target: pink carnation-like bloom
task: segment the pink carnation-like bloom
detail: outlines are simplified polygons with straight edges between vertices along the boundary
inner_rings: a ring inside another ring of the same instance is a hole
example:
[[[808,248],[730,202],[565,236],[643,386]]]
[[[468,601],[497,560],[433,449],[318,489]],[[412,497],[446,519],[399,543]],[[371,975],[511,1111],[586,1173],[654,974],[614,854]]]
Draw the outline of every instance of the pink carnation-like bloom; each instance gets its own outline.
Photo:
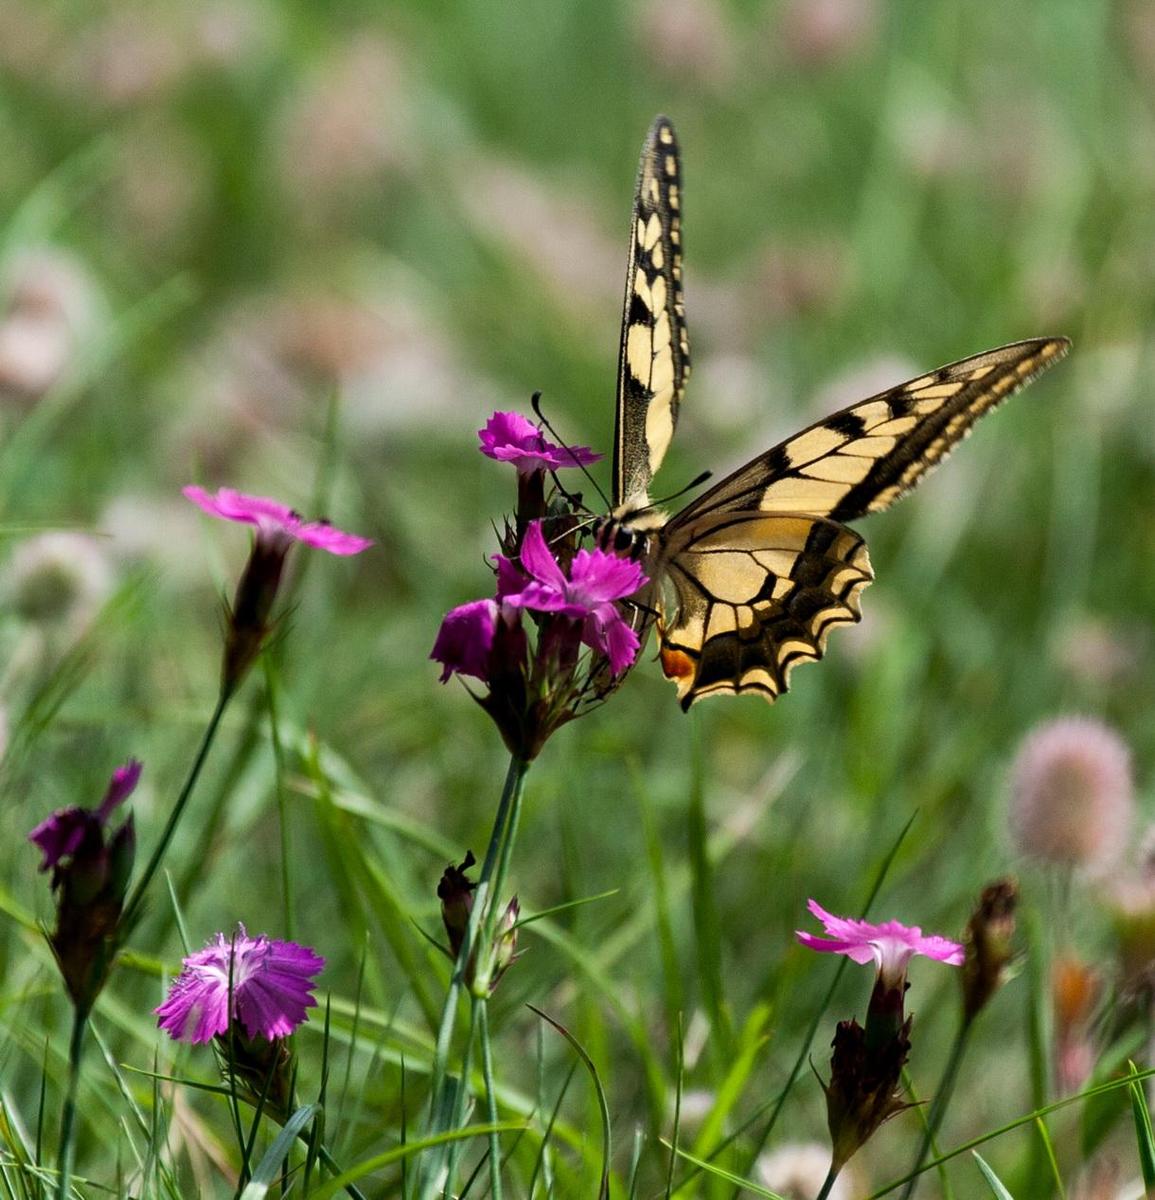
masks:
[[[548,548],[539,520],[527,526],[520,552],[520,562],[529,579],[520,576],[510,562],[499,558],[499,598],[509,605],[539,612],[559,614],[582,624],[581,641],[607,658],[615,675],[633,663],[639,648],[639,636],[622,617],[614,602],[635,594],[647,581],[639,563],[600,549],[578,551],[571,564],[568,579]]]
[[[293,540],[342,556],[358,554],[373,544],[371,540],[336,529],[325,521],[305,522],[298,513],[272,499],[241,493],[228,488],[220,488],[214,496],[197,486],[191,485],[182,489],[183,495],[209,515],[255,526],[258,538],[286,546]]]
[[[495,412],[483,428],[478,431],[482,453],[494,460],[513,463],[519,474],[585,465],[598,461],[602,456],[587,447],[562,447],[546,440],[537,426],[520,414],[513,412]]]
[[[895,989],[903,984],[910,959],[917,954],[960,967],[964,960],[964,947],[958,943],[937,935],[923,935],[919,926],[908,927],[895,920],[876,924],[864,920],[838,917],[827,912],[812,898],[808,903],[809,911],[823,923],[826,938],[798,930],[795,934],[802,944],[816,951],[843,954],[859,964],[874,962],[886,987]]]
[[[322,970],[325,960],[308,947],[261,936],[251,939],[240,925],[231,940],[221,933],[204,949],[185,957],[181,974],[173,981],[165,1001],[155,1010],[159,1026],[180,1042],[203,1043],[227,1032],[231,1020],[238,1019],[248,1037],[283,1038],[305,1020],[307,1008],[315,1006],[312,977]]]
[[[95,810],[72,806],[57,810],[34,828],[28,835],[29,840],[38,846],[44,857],[39,869],[45,871],[58,867],[63,859],[76,856],[83,848],[95,854],[102,850],[104,829],[113,811],[131,795],[138,783],[143,766],[138,760],[132,759],[114,771],[100,806]]]

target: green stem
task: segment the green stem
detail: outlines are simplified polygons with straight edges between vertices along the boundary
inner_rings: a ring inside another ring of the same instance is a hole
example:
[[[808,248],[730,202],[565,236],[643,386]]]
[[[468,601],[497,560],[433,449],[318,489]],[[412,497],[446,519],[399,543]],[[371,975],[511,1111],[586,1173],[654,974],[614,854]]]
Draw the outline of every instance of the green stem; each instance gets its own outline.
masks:
[[[501,1156],[499,1135],[496,1129],[497,1119],[497,1101],[488,1018],[488,1003],[486,997],[477,997],[474,1001],[478,1016],[478,1023],[482,1054],[483,1073],[486,1091],[487,1121],[494,1127],[489,1135],[489,1155],[490,1195],[493,1200],[502,1200],[501,1177]]]
[[[832,1165],[825,1180],[816,1200],[826,1200],[830,1193],[838,1176],[838,1170]]]
[[[148,863],[133,889],[125,906],[120,924],[121,937],[126,936],[139,917],[139,910],[148,887],[160,864],[198,779],[228,703],[233,694],[233,690],[223,686],[188,775],[161,835],[160,839]]]
[[[491,881],[508,828],[515,828],[519,816],[525,777],[529,762],[512,756],[482,869],[473,897],[473,903],[464,938],[456,959],[440,1021],[432,1072],[432,1097],[435,1106],[444,1079],[456,1016],[457,1001],[488,905]]]
[[[529,766],[529,761],[512,755],[508,769],[473,901],[465,934],[455,962],[441,1015],[431,1072],[430,1115],[428,1125],[430,1132],[444,1132],[438,1121],[456,1018],[458,1001],[484,921],[488,927],[492,915],[487,912],[493,882],[503,882],[512,850],[512,842],[518,826],[525,779]],[[427,1173],[422,1195],[427,1195],[432,1173]],[[467,1087],[467,1080],[464,1071],[461,1082],[462,1092]]]
[[[474,1002],[470,1008],[470,1015],[466,1043],[462,1054],[459,1083],[455,1095],[448,1128],[456,1128],[464,1125],[466,1105],[469,1089],[468,1083],[472,1068],[472,1054],[477,1024],[477,1006]],[[454,1142],[449,1145],[445,1159],[447,1164],[442,1194],[446,1200],[451,1200],[455,1193],[456,1173],[459,1159],[464,1147],[461,1142]]]
[[[937,1135],[953,1092],[961,1062],[967,1046],[972,1023],[964,1016],[960,1023],[949,1057],[929,1112],[925,1129],[914,1162],[911,1176],[899,1200],[910,1200],[918,1184],[923,1163]]]
[[[78,1092],[82,1056],[88,1016],[88,1010],[75,1007],[69,1047],[69,1072],[62,1114],[59,1154],[58,1200],[67,1200],[74,1161],[76,1100]]]

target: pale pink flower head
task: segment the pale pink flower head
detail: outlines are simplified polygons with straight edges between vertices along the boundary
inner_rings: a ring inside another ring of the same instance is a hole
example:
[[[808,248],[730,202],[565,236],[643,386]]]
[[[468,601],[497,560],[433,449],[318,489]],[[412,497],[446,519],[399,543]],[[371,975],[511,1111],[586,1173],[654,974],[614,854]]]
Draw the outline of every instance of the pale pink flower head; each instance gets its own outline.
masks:
[[[1010,828],[1016,844],[1023,853],[1047,862],[1099,872],[1115,864],[1128,844],[1134,812],[1134,790],[1130,750],[1119,734],[1096,718],[1062,717],[1038,725],[1022,742],[1011,767]]]
[[[494,460],[512,463],[520,474],[586,465],[598,461],[602,456],[585,446],[563,447],[547,441],[537,426],[519,413],[498,411],[494,413],[479,433],[481,452]]]
[[[341,556],[356,555],[373,544],[371,540],[336,529],[326,521],[307,522],[295,511],[272,499],[238,492],[228,488],[220,488],[214,496],[197,486],[191,485],[182,489],[183,495],[211,516],[255,526],[258,538],[285,547],[294,540]]]
[[[874,923],[859,919],[838,917],[827,912],[812,898],[808,903],[809,911],[823,923],[826,937],[796,930],[797,939],[804,945],[816,951],[844,954],[858,964],[875,963],[880,980],[887,989],[901,988],[905,981],[908,964],[913,956],[921,955],[955,966],[961,966],[964,960],[963,945],[937,935],[923,935],[919,926],[909,927],[897,921]]]
[[[612,673],[619,674],[634,662],[640,644],[638,635],[623,618],[615,603],[636,593],[648,581],[639,563],[601,549],[579,550],[573,558],[568,577],[550,551],[538,520],[528,525],[520,552],[520,564],[529,577],[519,580],[508,561],[499,561],[499,586],[520,589],[499,595],[505,604],[537,612],[558,614],[580,624],[582,642],[608,659]]]
[[[166,1000],[155,1010],[159,1026],[177,1041],[201,1044],[226,1033],[234,1020],[248,1038],[283,1039],[305,1020],[307,1009],[316,1005],[313,977],[322,970],[325,960],[306,946],[261,936],[251,938],[241,925],[231,939],[220,932],[207,947],[184,958],[182,972],[172,983]]]

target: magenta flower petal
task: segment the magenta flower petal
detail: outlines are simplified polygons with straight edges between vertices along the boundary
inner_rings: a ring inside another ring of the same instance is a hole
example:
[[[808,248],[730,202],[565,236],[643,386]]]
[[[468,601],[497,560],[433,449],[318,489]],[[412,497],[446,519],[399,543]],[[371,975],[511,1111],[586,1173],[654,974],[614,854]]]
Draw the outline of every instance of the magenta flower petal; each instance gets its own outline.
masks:
[[[520,474],[589,464],[598,461],[602,456],[585,447],[562,447],[546,440],[538,428],[526,418],[516,412],[495,412],[479,433],[482,453],[494,460],[512,463]]]
[[[296,538],[303,543],[339,556],[349,556],[357,554],[374,544],[372,540],[336,529],[326,522],[300,524],[295,534]]]
[[[159,1026],[180,1042],[202,1043],[226,1032],[232,1018],[238,1019],[249,1037],[277,1038],[286,1036],[305,1020],[307,1009],[315,1005],[312,977],[324,967],[324,960],[308,947],[263,937],[249,938],[241,926],[232,940],[219,933],[207,947],[185,958],[181,974],[173,983],[164,1002],[155,1011]],[[231,963],[231,1014],[229,1010]]]
[[[621,616],[610,603],[600,607],[587,618],[583,635],[583,641],[608,659],[612,673],[616,675],[628,668],[636,659],[640,645],[638,634]]]
[[[44,871],[57,867],[63,859],[76,856],[85,846],[90,853],[100,853],[104,842],[104,829],[114,809],[131,795],[140,777],[143,765],[137,760],[132,759],[114,771],[101,803],[96,809],[87,809],[77,806],[68,806],[52,813],[28,834],[28,839],[39,847],[44,857],[39,869]]]
[[[529,581],[518,565],[508,558],[502,555],[496,555],[495,559],[497,571],[497,599],[502,600],[509,596],[519,594]]]
[[[191,485],[181,489],[184,495],[209,515],[254,526],[260,537],[285,542],[296,540],[337,555],[353,555],[373,545],[371,540],[341,531],[324,522],[307,523],[292,509],[269,498],[244,494],[228,488],[220,488],[214,496],[197,486]]]
[[[796,935],[802,944],[816,951],[843,954],[860,964],[875,962],[881,975],[892,985],[903,979],[910,958],[918,954],[955,966],[962,966],[965,949],[959,944],[938,935],[923,935],[919,926],[908,927],[897,921],[878,923],[834,916],[812,899],[808,903],[809,911],[822,922],[827,936],[823,937],[798,930]]]
[[[46,871],[57,866],[62,859],[76,854],[94,827],[99,831],[99,821],[92,811],[75,806],[70,806],[54,812],[28,834],[28,839],[38,846],[44,856],[38,870]]]
[[[98,811],[98,815],[102,823],[111,815],[112,811],[133,793],[139,781],[143,767],[139,760],[132,759],[114,770],[104,797]]]
[[[591,605],[601,602],[622,599],[636,593],[647,580],[639,563],[599,549],[579,551],[575,556],[570,571],[570,590],[572,595]]]
[[[495,600],[483,599],[459,606],[445,616],[429,658],[441,663],[443,667],[440,682],[446,682],[453,673],[471,676],[486,681],[489,675],[489,666],[495,638],[499,604]]]
[[[542,530],[542,522],[539,520],[530,522],[524,535],[519,555],[522,567],[537,581],[564,594],[566,587],[566,578],[560,566],[549,549]]]

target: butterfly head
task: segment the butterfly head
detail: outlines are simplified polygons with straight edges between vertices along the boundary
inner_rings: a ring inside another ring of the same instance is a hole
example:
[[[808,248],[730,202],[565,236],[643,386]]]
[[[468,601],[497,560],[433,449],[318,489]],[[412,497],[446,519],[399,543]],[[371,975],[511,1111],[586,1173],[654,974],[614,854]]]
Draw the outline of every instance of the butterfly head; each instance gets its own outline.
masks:
[[[609,514],[597,520],[594,527],[595,542],[601,549],[644,563],[651,559],[651,552],[657,543],[656,534],[666,523],[666,514],[652,506],[647,498],[643,497],[637,502],[620,505]]]

